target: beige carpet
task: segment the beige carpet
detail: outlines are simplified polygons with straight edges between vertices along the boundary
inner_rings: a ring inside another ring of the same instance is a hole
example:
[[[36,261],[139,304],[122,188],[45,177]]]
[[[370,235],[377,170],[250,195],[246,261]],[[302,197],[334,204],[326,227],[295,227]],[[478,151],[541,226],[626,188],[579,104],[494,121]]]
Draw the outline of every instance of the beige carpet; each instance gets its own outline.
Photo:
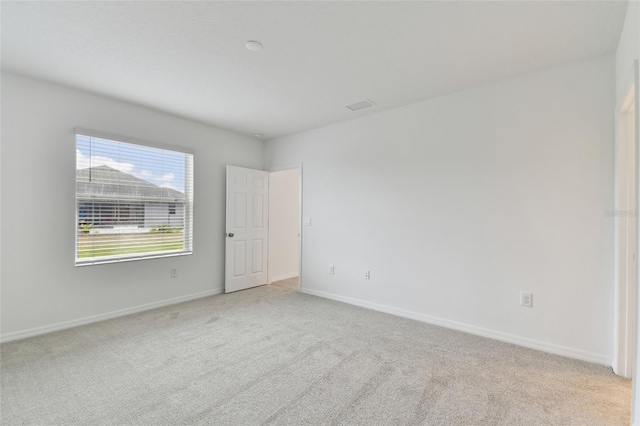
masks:
[[[293,277],[295,278],[291,278],[274,282],[269,285],[271,285],[283,288],[288,290],[295,291],[299,291],[299,286],[298,277]]]
[[[630,382],[614,376],[609,368],[568,359],[283,289],[272,285],[226,295],[221,295],[20,341],[1,344],[1,424],[6,425],[252,425],[263,424],[288,425],[617,425],[629,424]]]

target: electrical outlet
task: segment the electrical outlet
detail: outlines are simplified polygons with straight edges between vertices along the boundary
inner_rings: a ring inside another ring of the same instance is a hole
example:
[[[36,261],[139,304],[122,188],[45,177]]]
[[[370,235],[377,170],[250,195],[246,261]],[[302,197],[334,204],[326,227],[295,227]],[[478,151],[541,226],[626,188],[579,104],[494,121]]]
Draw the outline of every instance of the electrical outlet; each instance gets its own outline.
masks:
[[[330,264],[329,267],[329,274],[335,274],[335,266],[332,264]]]
[[[311,226],[312,222],[312,218],[310,217],[305,217],[304,220],[304,225],[307,226]]]
[[[365,270],[364,273],[364,279],[365,279],[369,280],[370,278],[370,270]]]
[[[521,292],[520,295],[520,305],[524,307],[532,307],[532,293],[527,293]]]
[[[176,278],[178,276],[178,272],[177,268],[171,268],[170,271],[170,277],[172,278]]]

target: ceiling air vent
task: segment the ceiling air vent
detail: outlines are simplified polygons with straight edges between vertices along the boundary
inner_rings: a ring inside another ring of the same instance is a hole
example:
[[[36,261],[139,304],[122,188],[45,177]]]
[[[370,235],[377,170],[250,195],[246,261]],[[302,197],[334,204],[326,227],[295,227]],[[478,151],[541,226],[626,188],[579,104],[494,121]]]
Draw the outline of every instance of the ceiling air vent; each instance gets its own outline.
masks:
[[[365,100],[354,103],[346,106],[349,110],[355,111],[370,107],[376,105],[374,102],[369,99],[365,99]]]

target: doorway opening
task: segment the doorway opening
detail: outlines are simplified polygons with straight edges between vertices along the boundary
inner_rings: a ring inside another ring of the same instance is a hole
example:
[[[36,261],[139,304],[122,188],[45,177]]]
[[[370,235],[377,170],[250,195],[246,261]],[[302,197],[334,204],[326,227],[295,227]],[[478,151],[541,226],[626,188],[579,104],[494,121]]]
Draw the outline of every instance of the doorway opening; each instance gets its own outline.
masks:
[[[301,227],[301,167],[296,167],[269,172],[269,246],[268,269],[268,283],[278,287],[293,291],[300,291]]]

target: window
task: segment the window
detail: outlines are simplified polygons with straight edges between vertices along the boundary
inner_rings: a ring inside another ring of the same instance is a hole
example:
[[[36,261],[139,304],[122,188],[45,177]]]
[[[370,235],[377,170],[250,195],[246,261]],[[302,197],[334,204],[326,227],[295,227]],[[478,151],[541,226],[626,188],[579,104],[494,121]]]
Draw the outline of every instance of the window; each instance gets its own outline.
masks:
[[[77,266],[158,257],[191,254],[193,229],[193,155],[180,149],[174,150],[163,148],[102,135],[92,131],[76,130],[76,251],[75,258]]]

